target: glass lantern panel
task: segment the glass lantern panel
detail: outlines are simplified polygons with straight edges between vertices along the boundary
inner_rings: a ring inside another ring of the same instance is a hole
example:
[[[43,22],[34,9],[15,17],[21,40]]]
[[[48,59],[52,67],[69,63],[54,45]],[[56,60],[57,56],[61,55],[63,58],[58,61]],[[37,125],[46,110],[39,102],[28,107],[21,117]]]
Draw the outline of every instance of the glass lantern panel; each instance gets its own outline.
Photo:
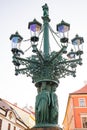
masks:
[[[75,58],[75,53],[70,53],[67,55],[70,59]]]
[[[58,27],[58,31],[62,33],[67,32],[69,29],[69,27],[64,25],[62,25]]]
[[[41,30],[41,27],[38,25],[36,25],[36,30],[37,32]]]
[[[17,43],[19,42],[19,37],[13,37],[12,40],[12,42]]]
[[[36,24],[32,24],[31,26],[30,24],[30,30],[34,32],[36,32]]]
[[[70,58],[75,58],[75,54],[71,53],[73,54],[70,54]]]
[[[18,37],[16,36],[12,38],[12,48],[20,48],[21,39]]]
[[[74,45],[80,45],[81,44],[80,39],[75,39],[77,40],[73,40],[72,43]]]
[[[36,32],[40,31],[40,26],[36,24],[32,24],[31,26],[30,24],[30,30],[34,32]]]
[[[12,48],[17,48],[17,44],[19,43],[16,42],[12,42],[11,46],[12,44]]]

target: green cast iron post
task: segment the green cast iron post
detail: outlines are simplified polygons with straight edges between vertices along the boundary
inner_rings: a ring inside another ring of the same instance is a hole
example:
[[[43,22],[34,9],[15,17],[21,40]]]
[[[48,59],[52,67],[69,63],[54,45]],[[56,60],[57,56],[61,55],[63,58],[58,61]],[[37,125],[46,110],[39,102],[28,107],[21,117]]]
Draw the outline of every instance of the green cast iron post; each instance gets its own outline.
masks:
[[[43,45],[44,49],[43,47],[44,53],[44,55],[45,61],[49,54],[49,21],[50,23],[49,14],[49,10],[47,5],[46,3],[43,7],[42,5],[43,11],[43,18],[42,16],[43,21],[44,33],[44,47]]]
[[[82,61],[81,56],[83,53],[83,51],[79,49],[74,51],[71,51],[67,54],[66,48],[69,47],[64,45],[68,44],[68,38],[64,36],[62,37],[59,35],[56,34],[63,33],[67,33],[68,30],[69,32],[70,26],[70,25],[64,22],[57,24],[57,31],[60,33],[56,33],[50,29],[49,24],[50,20],[49,15],[49,9],[46,3],[43,7],[42,5],[43,10],[43,14],[42,18],[43,22],[43,28],[39,22],[35,20],[33,22],[29,22],[29,28],[31,31],[32,32],[36,34],[38,31],[38,29],[40,33],[43,32],[43,40],[44,38],[43,45],[43,49],[39,51],[36,44],[40,38],[35,35],[29,40],[31,40],[32,52],[35,53],[26,58],[22,58],[21,55],[21,54],[25,54],[20,49],[15,46],[19,44],[20,44],[23,38],[17,33],[11,35],[10,40],[12,40],[13,49],[11,50],[13,54],[13,61],[12,61],[15,66],[15,75],[22,74],[26,74],[27,78],[28,76],[32,77],[32,82],[35,83],[38,93],[36,97],[35,108],[35,127],[39,128],[46,127],[52,127],[57,126],[58,128],[58,117],[59,112],[58,99],[56,93],[55,94],[57,86],[58,87],[60,78],[65,78],[65,76],[73,75],[71,76],[75,77],[76,75],[76,69],[77,65],[82,65]],[[56,51],[50,51],[49,34],[49,29],[53,35],[54,40],[56,40],[57,41],[54,36],[55,33],[57,37],[58,37],[61,43],[60,44],[57,42],[60,48],[60,50]],[[72,41],[74,46],[82,44],[84,42],[82,37],[78,37],[77,35]],[[66,54],[67,57],[63,56]],[[21,67],[24,66],[23,68]],[[30,26],[31,24],[31,28]]]

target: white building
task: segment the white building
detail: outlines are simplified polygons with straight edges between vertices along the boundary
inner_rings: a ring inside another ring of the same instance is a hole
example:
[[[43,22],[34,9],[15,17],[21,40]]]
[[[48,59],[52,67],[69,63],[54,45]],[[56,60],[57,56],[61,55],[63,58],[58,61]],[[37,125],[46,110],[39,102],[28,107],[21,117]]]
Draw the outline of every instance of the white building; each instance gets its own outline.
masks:
[[[30,115],[32,114],[14,105],[3,99],[0,99],[0,130],[28,130],[32,127],[33,127],[35,122],[34,115]]]

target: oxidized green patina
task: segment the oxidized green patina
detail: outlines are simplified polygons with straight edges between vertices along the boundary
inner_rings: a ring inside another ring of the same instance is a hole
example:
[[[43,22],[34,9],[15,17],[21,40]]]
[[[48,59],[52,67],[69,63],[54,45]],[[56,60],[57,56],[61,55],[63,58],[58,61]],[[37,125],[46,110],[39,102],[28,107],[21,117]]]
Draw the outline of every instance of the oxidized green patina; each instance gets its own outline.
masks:
[[[66,53],[67,56],[67,50],[68,38],[65,37],[63,33],[63,37],[64,36],[61,41],[61,37],[58,36],[60,39],[61,44],[57,44],[60,49],[59,51],[50,51],[49,38],[49,30],[50,30],[52,34],[56,34],[57,35],[50,27],[49,23],[50,21],[49,14],[49,10],[47,5],[46,3],[43,7],[42,5],[43,11],[43,17],[42,15],[43,23],[43,27],[40,33],[43,32],[43,50],[38,50],[36,43],[32,43],[33,51],[34,54],[29,57],[25,58],[21,58],[19,53],[21,52],[23,54],[21,51],[16,48],[16,51],[13,47],[13,62],[15,66],[15,75],[22,74],[20,73],[25,74],[32,77],[32,82],[35,83],[38,93],[36,97],[35,108],[35,123],[36,123],[35,127],[45,127],[52,126],[52,127],[57,125],[58,127],[58,112],[59,114],[58,108],[59,110],[58,102],[58,98],[55,92],[56,92],[56,88],[58,87],[60,77],[61,78],[65,78],[65,76],[72,75],[74,78],[75,76],[77,64],[81,65],[82,64],[82,60],[81,57],[82,51],[80,50],[76,51],[78,52],[71,51],[68,56],[68,57],[71,56],[73,57],[70,57],[75,59],[70,59],[66,58],[64,54]],[[78,40],[81,45],[83,41],[83,38],[77,36],[76,38],[72,40],[72,41],[75,46],[77,41],[78,43]],[[58,24],[57,27],[58,27],[57,32],[58,30],[58,29],[62,32],[64,28],[63,27],[65,26],[60,27],[60,25],[64,25],[63,24],[69,27],[68,31],[70,29],[70,25],[62,21],[62,24]],[[22,40],[22,36],[21,38],[20,35],[16,33],[16,35],[11,35],[10,40],[14,38],[15,36]],[[37,39],[33,40],[35,39],[31,39],[31,41],[36,42],[40,39],[36,36],[32,37]],[[35,22],[39,24],[41,29],[41,26],[42,25],[35,20],[34,19],[33,23],[35,26]],[[31,25],[32,22],[31,21],[29,25]],[[75,58],[75,54],[77,57],[79,58]],[[67,31],[66,29],[65,27],[65,31]],[[54,39],[57,41],[55,38]],[[17,43],[19,42],[18,40]],[[24,66],[23,68],[21,67]]]
[[[42,82],[40,87],[36,89],[39,89],[38,94],[36,97],[35,110],[35,116],[36,122],[36,126],[40,126],[40,127],[44,125],[48,126],[57,125],[58,123],[58,101],[57,96],[55,92],[56,91],[56,87],[57,87],[55,83],[46,81]]]

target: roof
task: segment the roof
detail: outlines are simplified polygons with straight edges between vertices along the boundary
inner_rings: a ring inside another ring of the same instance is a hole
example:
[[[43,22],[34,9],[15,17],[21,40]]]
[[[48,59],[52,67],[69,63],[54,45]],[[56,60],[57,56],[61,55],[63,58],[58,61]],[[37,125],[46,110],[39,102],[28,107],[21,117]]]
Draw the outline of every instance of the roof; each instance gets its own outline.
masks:
[[[27,126],[30,128],[32,128],[35,124],[35,114],[34,113],[29,111],[29,112],[23,109],[22,109],[15,105],[3,99],[3,101],[5,105],[6,108],[9,109],[7,108],[14,110],[17,116],[19,115],[19,117],[26,125]]]
[[[70,93],[70,95],[73,94],[87,94],[87,83],[85,86],[76,91],[72,93]]]
[[[17,120],[18,118],[21,122],[22,121],[20,117],[15,110],[16,109],[14,109],[2,99],[0,97],[0,108],[7,112],[8,111],[13,111],[15,113]]]
[[[25,123],[21,118],[17,112],[16,113],[15,109],[12,108],[9,104],[5,102],[6,101],[0,98],[0,109],[4,110],[6,113],[7,116],[8,111],[11,111],[15,114],[16,118],[17,119],[27,127],[28,127]]]
[[[0,98],[0,108],[4,109],[5,111],[12,110],[12,108]]]

